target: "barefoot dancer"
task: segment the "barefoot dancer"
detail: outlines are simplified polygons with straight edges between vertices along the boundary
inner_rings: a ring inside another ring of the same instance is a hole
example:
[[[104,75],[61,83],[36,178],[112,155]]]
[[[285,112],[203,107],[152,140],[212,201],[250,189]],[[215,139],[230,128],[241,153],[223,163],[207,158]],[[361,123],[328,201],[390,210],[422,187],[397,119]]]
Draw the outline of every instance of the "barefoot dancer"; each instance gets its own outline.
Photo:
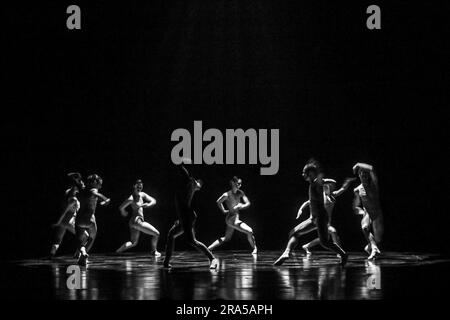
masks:
[[[125,217],[129,214],[126,210],[127,206],[132,208],[132,215],[129,221],[130,235],[130,240],[122,245],[116,252],[119,253],[136,246],[141,232],[152,236],[151,247],[151,254],[158,257],[162,255],[157,250],[157,245],[160,233],[157,229],[150,224],[144,221],[143,209],[152,207],[156,204],[156,200],[152,197],[143,192],[143,183],[141,180],[137,180],[133,187],[133,194],[128,199],[123,202],[119,208],[121,215]]]
[[[80,192],[80,209],[77,214],[75,221],[76,236],[77,236],[79,243],[78,250],[80,254],[78,261],[78,264],[82,265],[86,265],[88,256],[87,252],[89,251],[93,244],[97,233],[97,227],[95,215],[98,199],[101,199],[100,205],[104,206],[110,203],[110,199],[99,193],[98,191],[102,186],[102,178],[95,174],[88,177],[86,181],[86,188]]]
[[[291,231],[288,245],[285,251],[273,265],[281,265],[285,260],[289,258],[290,253],[295,247],[298,242],[298,237],[303,234],[310,232],[316,228],[319,236],[320,244],[324,247],[339,254],[341,260],[341,264],[345,265],[348,257],[346,253],[332,240],[328,230],[329,221],[327,211],[325,207],[324,192],[324,186],[323,176],[319,164],[315,161],[310,161],[305,166],[303,170],[303,178],[310,183],[309,190],[309,202],[311,217],[300,224]]]
[[[354,191],[355,195],[353,207],[356,214],[362,215],[361,227],[364,235],[368,243],[364,250],[369,254],[368,260],[373,259],[381,253],[377,245],[381,242],[384,230],[383,214],[381,208],[379,194],[378,180],[374,170],[373,166],[362,163],[357,163],[353,168],[354,173],[358,175],[361,183]]]
[[[212,251],[224,243],[230,240],[235,230],[239,231],[247,235],[247,238],[253,250],[251,254],[257,254],[257,249],[252,228],[240,220],[239,217],[240,210],[246,209],[250,206],[250,202],[243,191],[240,189],[243,181],[235,176],[230,181],[231,190],[223,194],[217,201],[219,208],[226,216],[225,221],[227,226],[225,236],[218,239],[207,248]],[[228,209],[223,206],[224,201]]]
[[[329,223],[328,230],[331,236],[333,241],[340,246],[340,239],[335,228],[331,225],[332,217],[333,212],[337,197],[338,197],[346,191],[351,183],[356,179],[354,178],[347,178],[344,182],[342,186],[339,190],[335,190],[336,186],[336,181],[332,179],[323,179],[324,199],[325,208],[328,214]],[[320,240],[321,239],[317,238],[312,241],[302,246],[305,251],[307,255],[311,255],[310,249],[315,246],[320,244]],[[309,200],[302,205],[298,213],[301,214],[304,207],[309,205]]]
[[[168,233],[164,263],[164,268],[171,268],[170,261],[174,249],[175,239],[184,233],[189,244],[203,253],[208,257],[211,269],[217,269],[218,261],[207,247],[195,238],[195,222],[197,218],[197,215],[191,206],[193,197],[196,191],[200,190],[202,186],[201,180],[195,180],[190,174],[183,164],[177,166],[179,176],[178,179],[178,184],[175,196],[175,206],[179,218],[172,227]],[[184,159],[184,164],[188,165],[192,163],[190,159]]]
[[[54,257],[61,244],[65,234],[67,230],[68,231],[73,234],[75,234],[75,220],[76,212],[80,209],[80,204],[77,198],[77,194],[84,188],[84,184],[80,173],[70,173],[67,175],[71,181],[71,187],[65,191],[65,208],[57,223],[53,225],[54,229],[54,240],[50,252],[50,257]]]

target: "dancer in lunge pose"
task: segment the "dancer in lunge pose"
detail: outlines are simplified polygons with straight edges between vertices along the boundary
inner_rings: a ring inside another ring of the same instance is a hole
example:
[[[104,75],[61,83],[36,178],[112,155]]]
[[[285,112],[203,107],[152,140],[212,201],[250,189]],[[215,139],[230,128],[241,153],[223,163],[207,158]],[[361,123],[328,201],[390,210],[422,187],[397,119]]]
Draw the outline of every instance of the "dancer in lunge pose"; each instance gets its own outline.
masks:
[[[285,260],[289,259],[290,252],[294,249],[298,242],[298,237],[315,229],[316,227],[319,236],[320,244],[324,247],[339,254],[342,266],[346,264],[348,256],[339,245],[334,242],[328,230],[329,222],[328,213],[325,206],[324,193],[324,187],[323,174],[317,161],[311,160],[304,167],[302,175],[305,180],[309,182],[309,202],[311,217],[300,224],[291,231],[288,246],[280,258],[275,261],[274,265],[281,265]]]
[[[80,192],[80,208],[76,216],[75,223],[76,235],[79,242],[78,253],[79,251],[78,265],[86,265],[89,251],[93,244],[97,233],[97,227],[95,215],[98,199],[101,199],[100,205],[104,206],[110,203],[110,200],[99,192],[102,186],[102,180],[100,176],[93,174],[88,177],[86,181],[86,188]]]
[[[247,235],[247,238],[253,250],[251,254],[257,254],[257,249],[255,239],[252,228],[239,219],[240,210],[246,209],[250,206],[250,202],[244,192],[240,189],[243,181],[235,176],[230,181],[231,190],[230,190],[225,193],[217,200],[217,204],[222,213],[226,215],[225,221],[227,226],[225,235],[214,242],[208,247],[211,251],[215,249],[225,242],[229,241],[232,237],[235,229]],[[227,209],[223,206],[225,202]]]
[[[336,198],[338,197],[346,191],[352,182],[356,180],[355,178],[347,178],[339,190],[335,190],[336,186],[336,181],[332,179],[323,179],[324,198],[324,202],[325,208],[328,214],[328,218],[329,222],[328,230],[331,236],[333,241],[341,247],[340,239],[335,228],[332,225],[332,218],[334,207],[336,202]],[[311,255],[310,249],[320,244],[320,240],[321,239],[317,238],[302,246],[308,256]],[[302,205],[299,211],[300,216],[305,206],[309,206],[309,200]]]
[[[127,207],[131,207],[132,211],[132,215],[129,221],[130,235],[130,240],[122,245],[116,252],[119,253],[136,246],[141,232],[152,236],[151,247],[151,255],[158,257],[162,255],[157,250],[157,245],[160,234],[156,228],[144,220],[143,209],[152,207],[156,204],[156,200],[144,192],[143,191],[143,183],[141,180],[137,180],[133,187],[133,192],[128,199],[123,202],[119,208],[122,216],[126,217],[128,214]]]
[[[354,189],[355,196],[353,205],[355,213],[362,215],[361,228],[368,244],[366,245],[365,250],[369,255],[368,259],[370,260],[376,258],[381,253],[378,246],[382,240],[384,229],[383,213],[380,204],[378,180],[375,172],[373,166],[363,163],[357,163],[353,168],[354,173],[358,175],[361,183],[358,187]]]
[[[164,263],[164,268],[171,268],[170,261],[174,249],[175,239],[184,233],[189,244],[203,253],[208,257],[211,269],[216,269],[218,265],[218,261],[207,247],[202,243],[196,239],[195,232],[195,222],[197,218],[197,214],[192,207],[192,200],[195,192],[201,189],[203,181],[194,179],[185,166],[193,164],[190,159],[184,159],[182,164],[177,166],[178,174],[178,184],[175,195],[175,206],[179,218],[172,227],[168,233]]]
[[[54,231],[54,237],[50,252],[50,257],[54,257],[61,244],[65,234],[67,230],[68,231],[73,234],[75,234],[75,218],[76,214],[80,207],[80,203],[77,198],[77,194],[84,188],[84,184],[80,173],[70,173],[66,176],[68,176],[71,182],[71,187],[65,191],[65,200],[64,209],[57,223],[53,225]]]

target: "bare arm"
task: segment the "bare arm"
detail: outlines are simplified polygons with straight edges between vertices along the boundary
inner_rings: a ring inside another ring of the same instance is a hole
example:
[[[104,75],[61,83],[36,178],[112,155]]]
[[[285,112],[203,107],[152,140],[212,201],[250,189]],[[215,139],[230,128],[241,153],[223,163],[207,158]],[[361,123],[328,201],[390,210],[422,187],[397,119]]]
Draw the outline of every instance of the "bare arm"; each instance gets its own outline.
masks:
[[[332,195],[335,197],[338,197],[344,193],[348,188],[351,184],[352,182],[356,180],[356,178],[346,178],[344,182],[340,189],[333,192],[332,191]]]
[[[105,196],[102,194],[97,191],[99,190],[93,189],[92,192],[93,194],[102,200],[103,201],[99,204],[103,206],[108,204],[110,203],[110,199]]]
[[[226,214],[230,211],[228,210],[226,210],[223,204],[223,202],[227,200],[228,196],[227,193],[224,193],[216,202],[218,206],[222,213]]]
[[[353,172],[355,173],[360,169],[362,170],[373,171],[373,166],[365,163],[358,163],[353,166]]]
[[[129,213],[125,210],[132,202],[132,200],[130,199],[125,200],[119,207],[119,210],[122,216],[126,217],[128,214]]]
[[[240,210],[247,209],[251,204],[247,196],[244,195],[242,198],[242,199],[244,203],[240,203],[235,206],[234,209],[236,210]]]
[[[378,179],[375,170],[373,166],[365,163],[358,163],[353,167],[353,171],[355,172],[359,169],[360,170],[364,170],[369,172],[371,179],[376,189],[378,189]]]
[[[305,208],[308,206],[309,206],[310,202],[309,200],[308,200],[304,202],[299,209],[297,214],[296,219],[299,219],[302,214],[303,213]]]
[[[142,193],[142,196],[145,201],[141,206],[143,208],[149,208],[155,205],[157,200],[145,193]]]

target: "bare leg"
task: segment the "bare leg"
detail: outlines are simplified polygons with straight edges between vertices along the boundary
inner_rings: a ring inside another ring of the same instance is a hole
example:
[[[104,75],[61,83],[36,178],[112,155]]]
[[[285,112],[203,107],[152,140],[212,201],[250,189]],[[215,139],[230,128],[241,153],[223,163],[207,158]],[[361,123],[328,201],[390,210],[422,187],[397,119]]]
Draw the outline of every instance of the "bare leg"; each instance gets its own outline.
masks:
[[[234,232],[234,229],[230,226],[227,225],[225,236],[218,239],[211,244],[208,248],[211,252],[212,251],[221,245],[225,242],[229,241],[231,239]]]
[[[182,234],[183,234],[183,230],[179,221],[177,220],[170,230],[167,237],[166,251],[165,256],[164,263],[164,267],[167,268],[171,267],[170,262],[171,257],[174,250],[175,240],[176,238]]]
[[[88,239],[86,246],[86,251],[89,252],[90,252],[96,238],[97,232],[97,225],[94,221],[88,231],[89,238]]]
[[[369,258],[372,254],[373,251],[375,253],[380,250],[378,250],[375,238],[371,232],[371,221],[369,215],[366,213],[361,221],[362,233],[363,231],[364,237],[365,237],[368,244],[365,248],[365,251],[369,254]]]
[[[151,245],[151,253],[156,256],[160,256],[161,255],[157,250],[157,245],[159,238],[160,234],[158,230],[150,224],[146,222],[142,221],[135,225],[134,227],[141,232],[146,234],[152,236]]]
[[[51,248],[50,255],[51,256],[55,256],[55,255],[61,244],[64,236],[66,232],[66,228],[63,227],[59,225],[56,225],[54,228],[54,240]]]
[[[55,255],[61,244],[65,234],[67,230],[68,231],[73,234],[75,234],[74,219],[73,219],[68,223],[63,223],[56,225],[54,225],[54,240],[51,248],[50,255],[53,256]]]
[[[247,235],[248,243],[249,241],[251,248],[252,246],[253,252],[251,253],[256,254],[257,252],[257,250],[256,243],[252,228],[250,227],[245,223],[238,219],[237,218],[232,226],[235,230],[239,231]]]
[[[282,255],[275,261],[274,265],[278,266],[283,264],[285,260],[289,259],[290,253],[294,250],[298,243],[298,238],[302,235],[306,234],[316,229],[316,227],[312,219],[310,218],[297,225],[290,233],[290,237],[286,248]]]
[[[310,242],[302,246],[302,247],[305,251],[307,255],[311,255],[311,253],[310,249],[318,245],[320,245],[320,240],[318,237]]]
[[[338,254],[341,258],[341,265],[345,265],[348,257],[345,251],[337,244],[333,241],[328,230],[328,219],[325,214],[323,215],[319,214],[316,219],[317,229],[321,245],[326,248]]]
[[[78,260],[78,264],[84,266],[86,265],[88,256],[85,246],[88,241],[89,237],[86,237],[86,228],[82,227],[76,227],[76,234],[79,244],[77,251],[80,252],[80,256]]]
[[[312,248],[316,246],[320,245],[320,240],[318,237],[310,242],[302,246],[302,247],[305,251],[307,255],[311,255],[312,254],[310,250]],[[331,237],[333,242],[340,246],[341,246],[340,241],[340,239],[335,228],[334,227],[330,225],[328,228],[328,231]]]
[[[372,221],[372,226],[374,238],[376,243],[379,244],[381,243],[383,237],[384,231],[384,220],[382,215],[379,215],[377,218]]]
[[[341,246],[340,236],[339,238],[337,231],[334,227],[330,225],[328,228],[328,230],[332,238],[333,242],[334,242],[340,246]]]
[[[130,227],[130,240],[132,241],[129,241],[123,244],[120,248],[116,250],[117,253],[121,253],[136,246],[138,243],[139,239],[140,231],[134,228],[135,227]]]

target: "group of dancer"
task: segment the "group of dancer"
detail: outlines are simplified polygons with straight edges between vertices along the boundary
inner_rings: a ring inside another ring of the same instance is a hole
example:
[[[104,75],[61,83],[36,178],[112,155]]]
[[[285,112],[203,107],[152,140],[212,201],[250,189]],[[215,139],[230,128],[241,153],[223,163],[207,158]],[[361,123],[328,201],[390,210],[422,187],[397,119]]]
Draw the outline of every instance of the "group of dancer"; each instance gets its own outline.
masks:
[[[245,234],[252,249],[252,254],[257,254],[258,250],[252,228],[242,221],[239,216],[241,210],[247,209],[251,205],[249,199],[242,190],[242,180],[234,176],[230,181],[230,190],[221,195],[217,201],[218,208],[225,216],[226,230],[224,236],[217,239],[208,247],[197,239],[195,233],[195,224],[197,215],[192,206],[192,201],[196,192],[202,188],[203,181],[193,176],[191,171],[192,163],[191,159],[184,159],[183,163],[177,166],[177,175],[174,201],[178,218],[168,232],[164,261],[163,266],[169,269],[176,238],[184,233],[188,244],[200,251],[209,259],[210,269],[218,268],[218,262],[212,251],[231,239],[235,230]],[[337,231],[331,224],[336,198],[345,192],[356,178],[347,178],[338,190],[336,180],[324,178],[323,170],[317,161],[311,160],[303,167],[302,176],[309,184],[309,200],[302,204],[297,214],[298,220],[309,206],[309,217],[294,228],[289,234],[289,241],[283,254],[275,261],[274,265],[280,266],[289,258],[299,242],[300,236],[317,230],[318,238],[302,246],[308,256],[312,253],[310,249],[319,244],[337,254],[342,265],[346,265],[348,254],[342,249]],[[87,265],[88,254],[95,240],[97,232],[97,225],[95,216],[97,205],[104,206],[110,204],[110,199],[99,192],[103,182],[101,177],[95,174],[88,176],[84,182],[80,173],[69,173],[70,187],[65,193],[65,207],[58,221],[54,226],[54,238],[50,253],[51,258],[55,256],[67,230],[76,236],[78,243],[75,253],[79,265]],[[353,172],[359,177],[360,183],[354,190],[355,197],[353,206],[355,213],[362,216],[361,227],[367,243],[365,250],[369,255],[368,259],[375,259],[380,253],[379,247],[383,233],[383,218],[379,198],[378,181],[373,166],[358,162],[353,168]],[[133,184],[132,194],[119,207],[120,212],[125,218],[132,210],[129,221],[130,239],[117,249],[118,254],[138,245],[140,232],[151,236],[151,255],[157,257],[161,256],[157,249],[160,232],[144,219],[144,209],[153,207],[157,201],[143,191],[144,184],[140,179]]]

